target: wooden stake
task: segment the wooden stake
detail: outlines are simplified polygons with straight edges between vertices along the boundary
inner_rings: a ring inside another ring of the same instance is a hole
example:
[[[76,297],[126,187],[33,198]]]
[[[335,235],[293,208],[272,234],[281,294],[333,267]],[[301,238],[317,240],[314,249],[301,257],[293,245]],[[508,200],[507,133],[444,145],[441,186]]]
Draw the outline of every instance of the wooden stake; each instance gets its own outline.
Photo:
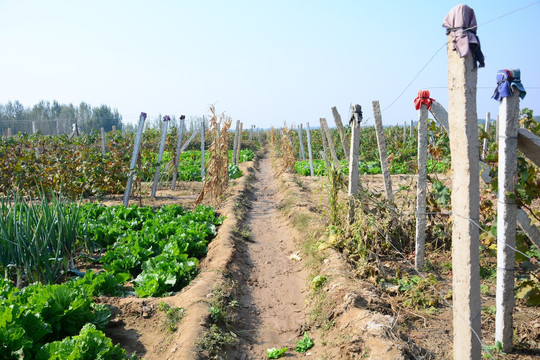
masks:
[[[383,174],[383,179],[385,187],[386,198],[392,202],[394,201],[392,187],[389,165],[388,164],[387,155],[386,144],[385,140],[379,101],[373,101],[372,103],[374,114],[375,126],[378,145],[380,157],[381,166]]]
[[[153,185],[151,192],[151,197],[155,198],[158,184],[160,176],[160,172],[161,164],[163,157],[164,148],[165,146],[168,123],[170,119],[167,115],[163,117],[162,135],[158,154],[158,162],[154,178]]]
[[[184,129],[185,116],[181,114],[180,119],[179,128],[179,132],[177,142],[176,154],[175,158],[173,175],[172,184],[172,190],[176,190],[176,184],[178,173],[178,168],[180,156],[182,151],[181,146]]]
[[[423,103],[418,113],[418,169],[417,192],[416,215],[416,230],[415,253],[415,266],[418,271],[423,268],[425,264],[425,248],[426,226],[426,210],[427,166],[427,142],[428,120],[428,111],[426,105]]]
[[[336,155],[334,143],[329,129],[325,118],[320,118],[320,122],[321,126],[323,129],[326,136],[328,147],[330,150],[335,167],[338,168],[339,166],[339,162]]]
[[[310,174],[313,178],[314,175],[313,160],[311,142],[310,129],[309,122],[307,122],[306,125],[307,138],[308,150],[309,160],[310,170]]]
[[[513,94],[503,99],[500,105],[499,140],[497,225],[497,279],[496,302],[496,331],[495,340],[501,342],[503,351],[507,352],[512,350],[514,294],[516,231],[516,215],[517,208],[515,200],[515,183],[517,176],[517,135],[519,120],[519,90],[515,89]]]
[[[144,127],[144,123],[147,116],[147,113],[141,112],[139,121],[139,125],[134,147],[133,152],[128,179],[126,186],[123,202],[123,206],[128,206],[131,190],[133,180],[134,172],[139,152],[140,143]]]
[[[339,131],[341,142],[344,151],[344,155],[347,162],[349,161],[349,143],[342,121],[341,117],[336,107],[335,106],[331,108],[334,119],[337,127]]]
[[[476,103],[477,70],[471,53],[461,59],[457,51],[452,49],[452,37],[448,36],[448,74],[450,143],[453,173],[453,185],[451,198],[453,227],[452,234],[453,301],[454,359],[481,359],[481,315],[479,261],[479,230],[477,226],[479,219],[479,193],[478,125]]]
[[[306,160],[303,143],[302,134],[303,130],[302,129],[302,124],[300,124],[297,128],[297,130],[299,138],[300,154],[303,161],[305,161]]]

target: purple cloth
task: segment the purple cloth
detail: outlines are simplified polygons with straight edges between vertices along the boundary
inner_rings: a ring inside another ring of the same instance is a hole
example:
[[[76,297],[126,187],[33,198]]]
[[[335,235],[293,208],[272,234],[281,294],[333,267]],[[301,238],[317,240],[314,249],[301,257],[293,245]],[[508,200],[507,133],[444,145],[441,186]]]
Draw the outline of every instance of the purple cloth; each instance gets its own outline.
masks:
[[[498,71],[496,76],[497,82],[497,86],[492,97],[494,99],[498,101],[502,101],[502,98],[510,96],[514,92],[513,87],[517,88],[520,92],[519,96],[522,100],[526,96],[526,92],[524,87],[520,79],[520,69],[503,69]]]
[[[475,14],[473,9],[466,5],[460,4],[451,9],[449,13],[444,17],[443,25],[447,30],[447,35],[452,35],[453,50],[457,50],[460,56],[463,57],[470,53],[471,53],[478,64],[479,67],[485,67],[483,52],[482,54],[479,38],[476,34],[477,24]]]

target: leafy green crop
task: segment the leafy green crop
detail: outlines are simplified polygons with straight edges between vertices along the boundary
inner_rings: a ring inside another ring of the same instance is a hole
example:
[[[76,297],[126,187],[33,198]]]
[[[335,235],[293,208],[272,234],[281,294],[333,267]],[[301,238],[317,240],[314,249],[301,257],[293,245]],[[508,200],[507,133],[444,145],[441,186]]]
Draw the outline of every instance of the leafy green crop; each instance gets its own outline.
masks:
[[[128,208],[121,206],[106,207],[101,205],[89,204],[80,208],[83,215],[82,223],[87,224],[86,236],[100,246],[107,246],[108,250],[101,258],[104,268],[116,277],[133,277],[135,291],[138,296],[159,296],[187,285],[196,274],[198,259],[206,254],[208,242],[216,235],[216,225],[220,225],[223,219],[217,216],[211,207],[199,206],[191,212],[186,212],[178,205],[165,206],[156,211],[148,207],[132,206]]]
[[[268,360],[269,359],[277,359],[281,357],[288,349],[289,348],[286,347],[282,348],[275,348],[267,349],[266,351]]]
[[[39,351],[36,358],[38,360],[63,360],[67,359],[74,360],[95,360],[93,359],[108,360],[138,359],[136,355],[128,356],[126,351],[118,345],[113,345],[112,340],[106,336],[103,332],[99,330],[92,324],[86,324],[81,330],[79,334],[72,337],[65,338],[61,341],[57,341],[45,344]]]
[[[102,304],[96,304],[93,300],[93,292],[99,292],[96,287],[88,287],[89,277],[85,280],[69,281],[60,285],[43,285],[38,283],[30,285],[22,290],[15,289],[6,279],[0,279],[0,346],[2,356],[7,359],[16,358],[33,358],[38,351],[45,343],[62,339],[76,334],[87,324],[92,324],[98,329],[104,329],[109,320],[111,314],[109,308]]]
[[[314,342],[309,336],[307,332],[304,332],[304,337],[296,343],[296,348],[294,349],[298,352],[305,352],[312,348],[314,346]]]

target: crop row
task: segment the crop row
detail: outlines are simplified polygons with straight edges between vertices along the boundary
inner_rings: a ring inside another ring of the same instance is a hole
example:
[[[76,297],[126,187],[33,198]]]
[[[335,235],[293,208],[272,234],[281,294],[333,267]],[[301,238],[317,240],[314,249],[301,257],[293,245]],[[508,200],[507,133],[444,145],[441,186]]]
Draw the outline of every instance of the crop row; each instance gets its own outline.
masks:
[[[100,140],[96,133],[69,139],[66,135],[58,136],[44,136],[37,134],[31,136],[20,134],[16,137],[0,138],[0,194],[7,194],[13,191],[26,194],[36,195],[40,189],[46,192],[58,192],[62,190],[63,194],[73,199],[83,197],[122,193],[125,189],[134,139],[132,134],[114,132],[107,135],[106,153],[102,153]],[[140,181],[152,181],[157,164],[157,132],[148,130],[144,136],[140,155],[135,174]],[[200,181],[200,151],[186,151],[181,156],[179,163],[179,179],[185,181]],[[175,148],[170,147],[165,151],[162,167],[163,181],[172,179]],[[241,151],[241,161],[250,160],[253,156],[253,150],[246,149]],[[232,178],[242,176],[236,166],[231,166],[229,170]]]

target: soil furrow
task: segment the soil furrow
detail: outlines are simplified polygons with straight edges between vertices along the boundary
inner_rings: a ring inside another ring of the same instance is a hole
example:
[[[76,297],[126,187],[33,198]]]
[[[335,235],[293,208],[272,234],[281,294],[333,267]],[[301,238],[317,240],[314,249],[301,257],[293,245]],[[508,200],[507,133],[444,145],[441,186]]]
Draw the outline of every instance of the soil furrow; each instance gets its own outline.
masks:
[[[239,292],[238,299],[240,306],[236,330],[240,337],[240,342],[237,348],[229,357],[239,359],[266,359],[266,349],[276,347],[287,347],[294,349],[295,344],[302,334],[306,322],[305,305],[305,295],[306,273],[302,267],[301,261],[293,260],[290,256],[296,252],[294,237],[295,232],[278,213],[276,194],[278,189],[273,176],[269,158],[267,154],[260,160],[260,167],[256,174],[256,180],[253,184],[253,197],[246,224],[252,232],[251,240],[242,244],[238,252],[239,276]],[[296,356],[293,350],[288,350],[289,357]]]

